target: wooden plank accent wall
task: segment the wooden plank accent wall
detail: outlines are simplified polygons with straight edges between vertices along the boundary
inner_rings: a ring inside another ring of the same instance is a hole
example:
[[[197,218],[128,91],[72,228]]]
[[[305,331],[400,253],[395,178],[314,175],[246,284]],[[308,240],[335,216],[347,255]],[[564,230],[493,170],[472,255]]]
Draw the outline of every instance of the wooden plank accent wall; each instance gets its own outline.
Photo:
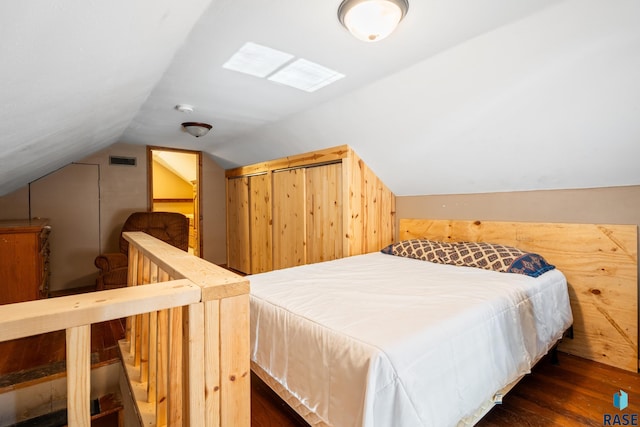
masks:
[[[300,168],[273,172],[273,245],[275,252],[273,259],[274,270],[306,264],[305,248],[306,244],[305,198],[305,168]]]
[[[562,350],[572,354],[637,373],[638,367],[638,274],[637,253],[638,241],[636,225],[537,223],[400,219],[399,239],[422,238],[445,241],[483,241],[508,245],[539,254],[563,272],[567,278],[574,321],[574,339],[564,339],[560,346]]]
[[[335,163],[318,167],[310,167],[306,169],[306,242],[306,263],[313,263],[342,258],[343,254],[343,233],[342,218],[343,214],[342,185],[342,163]]]
[[[343,249],[345,255],[353,255],[365,253],[363,245],[364,239],[364,215],[363,206],[364,194],[362,184],[364,180],[364,164],[361,160],[351,157],[343,161],[343,192],[346,196],[345,201],[343,217],[344,218],[343,229],[344,236]]]
[[[301,167],[305,166],[339,162],[346,157],[352,150],[346,145],[334,147],[277,159],[255,164],[227,170],[224,175],[228,178],[264,173],[271,171]]]
[[[228,259],[228,266],[236,270],[246,272],[250,271],[250,248],[249,244],[250,240],[249,221],[249,179],[246,177],[238,177],[240,178],[227,179],[227,206],[232,208],[227,208],[227,236],[234,236],[228,239],[227,243]]]
[[[376,251],[393,242],[395,223],[395,196],[348,145],[335,147],[233,169],[227,170],[228,266],[245,273],[255,273]],[[238,190],[240,180],[248,179],[249,191]],[[249,263],[243,259],[248,253],[250,258]]]
[[[253,175],[248,177],[249,181],[250,201],[251,207],[250,212],[250,254],[251,268],[250,270],[252,274],[273,270],[272,243],[272,223],[273,219],[271,205],[272,196],[271,191],[271,172],[259,175]]]
[[[393,243],[395,222],[395,196],[352,149],[345,161],[348,165],[345,171],[344,178],[348,183],[345,189],[348,193],[348,204],[345,214],[349,219],[350,223],[347,232],[347,254],[356,255],[377,251],[388,245]]]

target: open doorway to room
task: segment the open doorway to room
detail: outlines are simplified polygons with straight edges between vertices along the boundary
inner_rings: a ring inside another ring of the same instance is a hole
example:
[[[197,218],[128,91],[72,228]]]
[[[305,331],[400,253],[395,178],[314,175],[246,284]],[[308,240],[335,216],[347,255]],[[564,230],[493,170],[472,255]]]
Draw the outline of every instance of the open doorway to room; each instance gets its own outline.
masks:
[[[200,191],[202,158],[201,152],[149,146],[147,155],[148,161],[149,205],[152,211],[177,212],[185,214],[190,221],[189,252],[199,257],[202,253]]]

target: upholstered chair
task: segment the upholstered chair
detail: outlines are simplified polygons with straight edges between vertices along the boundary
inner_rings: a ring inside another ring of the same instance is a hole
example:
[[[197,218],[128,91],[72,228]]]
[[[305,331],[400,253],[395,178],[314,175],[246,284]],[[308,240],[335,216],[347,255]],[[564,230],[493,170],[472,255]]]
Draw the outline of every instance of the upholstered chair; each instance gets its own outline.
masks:
[[[127,286],[128,258],[128,243],[121,234],[128,231],[141,231],[168,243],[184,251],[188,251],[189,231],[189,219],[181,213],[165,212],[135,212],[128,217],[122,228],[119,241],[119,252],[100,254],[95,260],[96,267],[100,270],[96,282],[96,289],[100,290],[116,288]]]

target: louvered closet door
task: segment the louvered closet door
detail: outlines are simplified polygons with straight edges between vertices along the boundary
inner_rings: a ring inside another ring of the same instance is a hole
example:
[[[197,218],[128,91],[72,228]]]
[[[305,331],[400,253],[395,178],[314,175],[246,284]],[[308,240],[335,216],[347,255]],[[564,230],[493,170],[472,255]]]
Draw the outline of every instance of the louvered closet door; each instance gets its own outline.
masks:
[[[342,179],[342,163],[306,168],[306,210],[307,214],[306,225],[306,247],[307,263],[323,262],[343,257],[342,218],[343,214]]]
[[[249,179],[246,177],[232,178],[227,180],[227,241],[228,267],[244,273],[250,273],[250,258],[249,205]]]
[[[273,172],[273,268],[278,269],[301,265],[306,263],[305,250],[306,239],[305,226],[305,168]]]

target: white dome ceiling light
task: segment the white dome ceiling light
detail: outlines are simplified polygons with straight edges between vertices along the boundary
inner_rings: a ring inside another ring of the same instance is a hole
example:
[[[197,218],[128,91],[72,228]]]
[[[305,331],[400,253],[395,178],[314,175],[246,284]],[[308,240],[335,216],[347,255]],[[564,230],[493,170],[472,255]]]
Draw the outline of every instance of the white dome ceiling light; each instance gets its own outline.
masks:
[[[338,11],[338,17],[341,23],[357,38],[366,42],[373,42],[381,40],[390,35],[407,13],[409,4],[407,0],[344,0],[340,5]]]
[[[195,122],[183,122],[182,126],[186,132],[196,137],[201,137],[207,134],[212,127],[211,125],[205,123]]]

